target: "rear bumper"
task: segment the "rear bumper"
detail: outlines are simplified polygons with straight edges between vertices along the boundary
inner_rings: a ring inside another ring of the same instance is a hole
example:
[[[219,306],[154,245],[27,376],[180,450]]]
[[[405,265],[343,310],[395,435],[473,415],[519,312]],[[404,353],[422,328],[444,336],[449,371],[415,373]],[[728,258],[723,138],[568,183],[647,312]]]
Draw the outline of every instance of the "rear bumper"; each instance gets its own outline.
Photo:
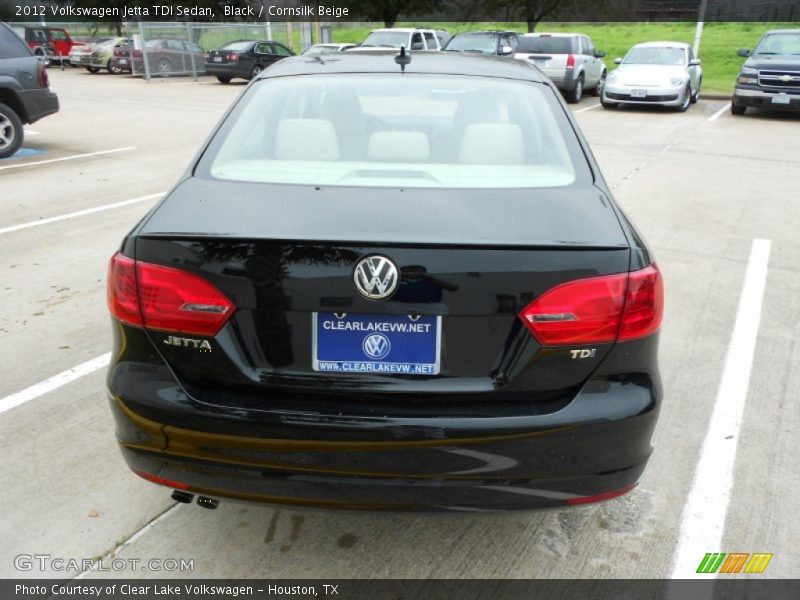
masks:
[[[271,409],[271,396],[265,393],[263,410],[227,410],[192,399],[166,366],[120,361],[111,366],[108,382],[117,436],[124,458],[133,471],[179,483],[191,492],[213,497],[282,504],[369,509],[418,510],[511,510],[570,506],[636,484],[652,451],[651,440],[660,405],[661,383],[651,376],[592,378],[572,400],[553,412],[497,410],[497,416],[488,416],[466,406],[457,414],[367,414],[333,398],[329,410]],[[654,339],[640,343],[656,345]]]
[[[242,71],[242,68],[237,65],[211,63],[205,62],[205,74],[212,76],[249,78],[249,72]]]
[[[800,111],[800,93],[789,93],[783,94],[777,91],[766,91],[762,89],[751,87],[746,88],[740,87],[736,87],[732,101],[734,105],[742,107],[751,107],[762,108],[771,110],[794,111]],[[788,97],[789,100],[788,104],[774,102],[774,97]]]
[[[42,118],[55,113],[59,111],[59,103],[57,95],[49,89],[34,89],[19,92],[20,98],[26,112],[24,117],[26,123],[34,123]]]
[[[143,62],[141,58],[119,57],[112,58],[112,67],[125,71],[140,73],[144,72]]]

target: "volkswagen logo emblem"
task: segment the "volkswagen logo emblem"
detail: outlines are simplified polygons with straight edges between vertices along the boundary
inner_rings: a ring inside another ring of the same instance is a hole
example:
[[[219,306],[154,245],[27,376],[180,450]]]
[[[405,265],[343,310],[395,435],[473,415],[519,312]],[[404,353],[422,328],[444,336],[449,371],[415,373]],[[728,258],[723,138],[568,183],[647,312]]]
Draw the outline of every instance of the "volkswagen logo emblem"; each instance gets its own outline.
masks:
[[[374,333],[365,337],[362,346],[365,355],[370,358],[376,360],[382,359],[388,355],[391,349],[391,345],[389,340],[385,335],[378,333]]]
[[[391,296],[397,288],[399,280],[397,267],[391,260],[383,256],[376,255],[366,257],[359,261],[356,266],[353,275],[355,286],[359,293],[367,299],[378,300]]]

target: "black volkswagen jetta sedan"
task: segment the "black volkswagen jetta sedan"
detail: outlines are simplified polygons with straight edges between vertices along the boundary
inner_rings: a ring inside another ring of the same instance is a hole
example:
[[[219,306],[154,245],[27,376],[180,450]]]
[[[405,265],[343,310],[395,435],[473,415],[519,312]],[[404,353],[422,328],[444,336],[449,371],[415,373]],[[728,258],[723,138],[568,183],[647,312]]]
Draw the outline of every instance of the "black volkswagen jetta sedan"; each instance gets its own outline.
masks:
[[[287,58],[262,73],[235,102],[175,187],[127,236],[109,264],[109,299],[115,346],[107,382],[121,450],[130,468],[143,478],[174,489],[175,499],[213,507],[222,498],[299,505],[379,509],[506,510],[578,505],[617,497],[632,489],[646,465],[662,393],[657,361],[657,341],[663,306],[662,278],[646,246],[613,199],[578,127],[554,86],[531,65],[495,57],[416,53],[404,60],[392,53],[347,53],[333,57]]]

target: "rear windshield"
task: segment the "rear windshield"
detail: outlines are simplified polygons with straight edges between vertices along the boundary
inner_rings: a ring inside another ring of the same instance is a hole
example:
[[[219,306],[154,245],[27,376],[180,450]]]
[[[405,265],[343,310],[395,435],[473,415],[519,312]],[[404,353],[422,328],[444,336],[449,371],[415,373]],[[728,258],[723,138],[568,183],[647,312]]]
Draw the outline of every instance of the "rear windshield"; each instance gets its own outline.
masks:
[[[797,33],[771,34],[766,35],[759,43],[754,54],[767,55],[796,55],[800,56],[800,31]]]
[[[408,46],[409,34],[406,32],[379,31],[370,33],[361,45],[368,47],[372,46],[377,47],[385,46],[386,47],[393,47]]]
[[[569,54],[574,52],[573,45],[573,38],[567,37],[558,37],[542,36],[532,37],[524,36],[519,39],[519,43],[516,52],[558,54]]]
[[[227,50],[239,52],[246,52],[255,43],[251,41],[239,41],[237,42],[232,42],[225,45],[220,49]]]
[[[561,111],[552,91],[539,83],[461,76],[373,74],[340,74],[336,75],[311,75],[263,80],[252,87],[241,104],[217,134],[203,160],[211,177],[225,180],[335,186],[446,188],[530,188],[568,186],[576,179],[576,168],[564,135],[554,111]],[[569,142],[574,149],[577,145],[573,132]]]
[[[445,49],[449,51],[469,51],[485,53],[495,53],[497,48],[497,37],[492,35],[461,34],[452,38]]]

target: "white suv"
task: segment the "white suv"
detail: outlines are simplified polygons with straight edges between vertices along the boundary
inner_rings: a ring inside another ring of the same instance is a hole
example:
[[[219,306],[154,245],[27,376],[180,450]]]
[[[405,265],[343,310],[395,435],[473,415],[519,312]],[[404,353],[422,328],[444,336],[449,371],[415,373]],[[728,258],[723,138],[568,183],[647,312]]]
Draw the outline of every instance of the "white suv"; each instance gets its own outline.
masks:
[[[403,46],[409,50],[442,50],[451,37],[445,30],[418,29],[411,28],[391,28],[373,30],[358,47],[358,49],[369,48],[399,48]]]

